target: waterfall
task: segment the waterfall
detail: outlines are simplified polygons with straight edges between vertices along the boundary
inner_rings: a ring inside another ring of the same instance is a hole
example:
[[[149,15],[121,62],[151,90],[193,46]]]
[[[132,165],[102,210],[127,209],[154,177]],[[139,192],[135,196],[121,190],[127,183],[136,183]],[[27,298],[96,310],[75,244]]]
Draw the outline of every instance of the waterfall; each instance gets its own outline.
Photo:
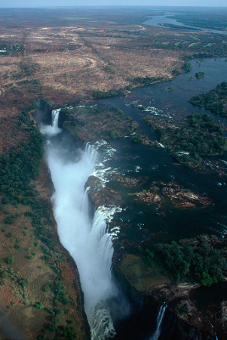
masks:
[[[63,245],[69,252],[76,262],[80,276],[81,286],[84,293],[84,304],[85,310],[91,330],[91,335],[93,340],[104,340],[112,338],[115,334],[115,332],[108,305],[108,300],[117,296],[118,292],[116,287],[113,282],[111,269],[113,252],[113,247],[111,237],[108,233],[105,214],[99,209],[97,209],[92,220],[89,216],[88,195],[84,190],[85,184],[89,176],[93,173],[96,159],[98,153],[89,145],[87,145],[85,151],[81,152],[81,156],[80,160],[63,160],[60,156],[60,152],[49,143],[47,153],[47,160],[55,190],[52,200],[54,208],[54,214],[57,224],[58,232],[60,240]]]
[[[158,340],[161,333],[161,326],[162,322],[165,312],[165,310],[167,306],[168,305],[164,304],[160,306],[157,317],[156,324],[156,329],[154,333],[150,338],[150,340]]]
[[[61,109],[54,109],[56,110],[52,110],[52,125],[41,125],[40,128],[40,132],[45,135],[48,136],[54,136],[58,134],[62,131],[58,126],[58,122],[59,116]]]
[[[52,127],[54,128],[58,128],[58,124],[59,114],[61,110],[62,109],[54,109],[56,110],[52,110]]]

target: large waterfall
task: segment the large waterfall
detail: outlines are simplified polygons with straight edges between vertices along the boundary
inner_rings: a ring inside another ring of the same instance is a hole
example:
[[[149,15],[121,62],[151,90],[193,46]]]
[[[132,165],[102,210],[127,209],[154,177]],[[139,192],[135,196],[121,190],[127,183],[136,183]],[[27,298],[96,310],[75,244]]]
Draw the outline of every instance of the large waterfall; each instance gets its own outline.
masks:
[[[89,217],[88,192],[84,190],[85,184],[88,178],[93,172],[97,153],[91,146],[87,146],[83,152],[81,151],[80,159],[72,159],[67,161],[60,156],[59,151],[50,144],[47,151],[47,160],[55,190],[56,190],[52,198],[54,209],[54,214],[57,224],[58,232],[60,240],[64,247],[68,250],[75,261],[79,271],[82,289],[84,293],[85,312],[86,312],[91,329],[92,339],[107,339],[113,337],[115,333],[108,305],[108,300],[117,295],[117,289],[113,283],[111,271],[113,249],[111,237],[108,233],[105,218],[100,209],[96,210],[93,218]]]

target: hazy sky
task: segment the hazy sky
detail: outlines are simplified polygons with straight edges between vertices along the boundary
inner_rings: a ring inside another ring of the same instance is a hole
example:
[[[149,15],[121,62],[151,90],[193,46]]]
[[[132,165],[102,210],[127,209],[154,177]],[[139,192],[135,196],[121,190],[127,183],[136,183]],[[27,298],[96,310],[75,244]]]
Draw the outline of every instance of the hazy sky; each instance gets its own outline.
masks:
[[[227,0],[81,0],[21,0],[0,0],[0,8],[7,7],[29,7],[64,6],[114,6],[112,5],[121,6],[131,5],[140,6],[199,6],[204,7],[202,6],[215,7],[227,7]]]

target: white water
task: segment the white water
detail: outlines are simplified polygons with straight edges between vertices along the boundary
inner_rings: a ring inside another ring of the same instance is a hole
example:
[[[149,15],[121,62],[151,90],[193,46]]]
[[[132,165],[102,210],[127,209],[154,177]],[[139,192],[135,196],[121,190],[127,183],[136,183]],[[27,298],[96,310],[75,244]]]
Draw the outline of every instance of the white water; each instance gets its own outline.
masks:
[[[160,336],[161,332],[161,328],[162,322],[165,312],[167,305],[163,304],[165,305],[161,305],[161,306],[158,313],[156,323],[157,324],[156,329],[154,333],[150,338],[150,340],[158,340]]]
[[[107,339],[113,337],[115,333],[108,306],[108,299],[118,295],[118,293],[112,279],[111,268],[112,263],[113,249],[111,237],[107,231],[106,218],[110,218],[110,215],[105,217],[105,209],[97,209],[92,220],[89,217],[89,208],[87,190],[84,191],[85,184],[89,176],[93,173],[97,154],[95,150],[89,146],[81,154],[80,160],[63,161],[59,156],[58,150],[50,145],[47,151],[47,160],[55,190],[52,200],[54,207],[54,214],[57,224],[58,232],[60,240],[63,245],[69,252],[76,262],[80,276],[81,286],[84,293],[85,310],[91,330],[92,339],[96,340]]]
[[[58,126],[59,112],[60,114],[61,109],[54,109],[56,110],[52,110],[52,125],[43,125],[43,123],[40,127],[40,132],[45,135],[48,136],[54,136],[58,134],[62,131]]]

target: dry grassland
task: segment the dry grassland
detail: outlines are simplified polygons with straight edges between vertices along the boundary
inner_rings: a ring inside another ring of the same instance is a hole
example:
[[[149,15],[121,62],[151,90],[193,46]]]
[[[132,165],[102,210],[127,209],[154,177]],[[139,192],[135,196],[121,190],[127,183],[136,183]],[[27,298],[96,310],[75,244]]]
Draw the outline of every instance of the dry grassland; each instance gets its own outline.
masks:
[[[135,38],[133,42],[133,47],[127,40],[127,36],[123,37],[109,37],[103,36],[106,32],[98,30],[74,27],[60,27],[58,28],[31,28],[23,38],[24,51],[15,51],[8,56],[0,56],[1,78],[0,84],[1,88],[8,86],[18,86],[19,81],[37,78],[46,87],[50,87],[53,89],[66,91],[72,94],[83,95],[88,95],[90,91],[94,90],[106,91],[126,86],[130,84],[132,79],[136,77],[160,77],[171,78],[171,72],[179,62],[179,52],[172,51],[170,54],[161,49],[155,49],[147,47],[144,49],[140,41],[140,37]],[[11,30],[11,34],[4,30],[4,34],[0,35],[1,39],[13,42],[19,41],[23,33],[19,30]],[[21,72],[21,64],[26,65],[34,69],[31,73]]]

